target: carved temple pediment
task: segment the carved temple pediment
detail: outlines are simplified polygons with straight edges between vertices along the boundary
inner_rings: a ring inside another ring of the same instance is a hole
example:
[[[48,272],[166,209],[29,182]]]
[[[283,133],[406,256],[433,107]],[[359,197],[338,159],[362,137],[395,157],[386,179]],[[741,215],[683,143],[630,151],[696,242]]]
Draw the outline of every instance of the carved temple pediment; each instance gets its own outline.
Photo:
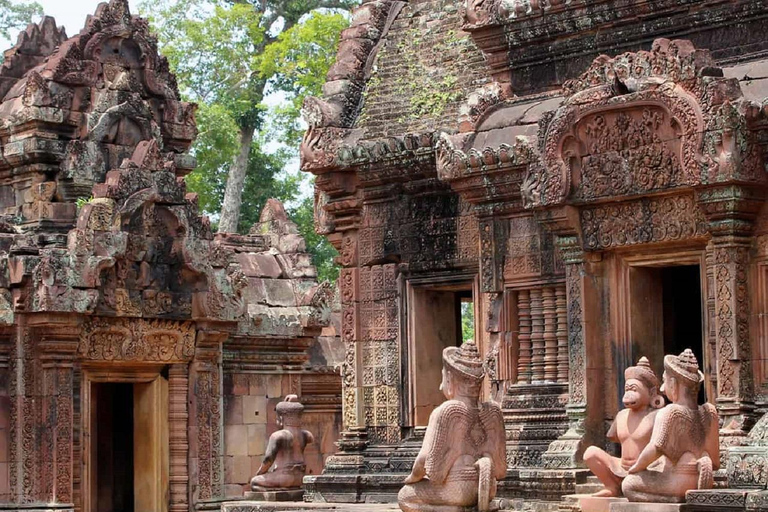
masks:
[[[753,211],[766,181],[757,133],[764,123],[760,107],[744,98],[736,80],[724,78],[705,50],[695,50],[689,41],[656,40],[652,50],[596,59],[588,71],[564,86],[565,100],[558,109],[543,117],[540,123],[541,162],[529,167],[521,190],[526,208],[541,209],[568,204],[579,207],[585,248],[597,249],[626,244],[705,236],[714,209],[703,207],[713,188],[720,191],[733,185],[746,191],[738,208]],[[661,219],[675,211],[681,224],[667,225]],[[617,225],[616,239],[611,241],[610,229],[600,219],[609,219]],[[680,195],[673,198],[655,196],[671,193]],[[605,201],[612,201],[610,205],[592,207]]]

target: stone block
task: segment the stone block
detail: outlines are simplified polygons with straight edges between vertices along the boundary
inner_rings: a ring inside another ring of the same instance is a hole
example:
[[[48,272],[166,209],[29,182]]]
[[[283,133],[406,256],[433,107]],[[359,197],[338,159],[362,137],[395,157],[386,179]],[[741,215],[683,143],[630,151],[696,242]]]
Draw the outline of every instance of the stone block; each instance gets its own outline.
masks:
[[[740,510],[744,510],[747,506],[747,498],[749,494],[757,492],[748,490],[734,489],[709,489],[707,490],[691,490],[686,493],[686,503],[694,510],[707,510],[718,509],[725,510],[729,509]]]
[[[597,497],[589,495],[585,496],[579,496],[578,501],[581,508],[582,512],[610,512],[610,507],[612,503],[624,503],[629,502],[627,498]]]
[[[300,253],[306,251],[306,244],[302,236],[298,234],[288,234],[280,237],[277,248],[284,253]]]
[[[686,503],[655,503],[649,502],[645,503],[637,502],[615,502],[610,505],[610,512],[684,512],[688,509]]]
[[[281,490],[249,491],[245,492],[244,497],[246,501],[271,502],[297,501],[302,502],[303,500],[304,490],[300,488],[301,489]],[[245,505],[242,501],[240,503],[241,508]],[[261,510],[260,506],[254,510]]]
[[[224,421],[225,425],[239,425],[243,424],[243,396],[230,396],[224,396]]]
[[[249,456],[260,457],[264,455],[268,439],[266,424],[255,424],[251,425],[247,425],[247,438],[248,436],[247,453]]]
[[[741,488],[764,489],[768,483],[768,446],[733,446],[728,449],[727,468],[727,473],[729,486],[736,488]]]
[[[282,398],[283,395],[282,390],[282,380],[281,376],[277,375],[267,375],[266,378],[266,394],[268,398]]]
[[[8,468],[9,464],[5,462],[0,463],[0,495],[6,495],[10,492],[9,475]]]
[[[244,485],[250,482],[251,474],[251,457],[247,456],[233,456],[225,458],[225,484],[233,484]]]
[[[248,455],[248,429],[246,425],[225,425],[224,430],[225,455],[235,456],[238,455]]]
[[[267,398],[264,396],[255,396],[247,395],[242,397],[243,401],[243,406],[242,415],[244,424],[266,424],[267,420]]]
[[[243,486],[238,484],[224,484],[224,494],[226,498],[234,498],[243,496]]]
[[[273,256],[267,253],[239,253],[236,257],[241,266],[244,274],[249,277],[256,277],[279,278],[282,273],[280,266]]]
[[[265,279],[263,282],[266,294],[267,303],[272,306],[287,307],[296,306],[297,301],[292,282],[287,279]]]

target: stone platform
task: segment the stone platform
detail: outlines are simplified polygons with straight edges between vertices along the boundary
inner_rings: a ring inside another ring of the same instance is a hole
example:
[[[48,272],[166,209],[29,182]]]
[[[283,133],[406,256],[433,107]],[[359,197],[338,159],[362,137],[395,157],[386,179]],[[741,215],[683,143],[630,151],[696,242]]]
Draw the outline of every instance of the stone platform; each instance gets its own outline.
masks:
[[[244,492],[244,501],[275,502],[303,502],[304,494],[304,489],[300,488],[296,489],[285,489],[263,490]]]
[[[400,510],[396,504],[358,504],[336,503],[316,503],[294,502],[272,502],[258,501],[236,500],[221,503],[221,512],[298,512],[302,511],[325,512],[392,512]]]
[[[662,503],[640,502],[628,502],[615,502],[610,505],[610,512],[685,512],[689,509],[687,503]]]

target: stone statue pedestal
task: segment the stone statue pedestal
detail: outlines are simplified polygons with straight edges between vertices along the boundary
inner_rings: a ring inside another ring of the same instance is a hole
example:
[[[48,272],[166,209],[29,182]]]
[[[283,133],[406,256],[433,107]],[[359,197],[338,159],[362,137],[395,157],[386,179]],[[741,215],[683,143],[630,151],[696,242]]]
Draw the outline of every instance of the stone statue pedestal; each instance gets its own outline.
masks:
[[[266,501],[273,502],[296,501],[303,502],[304,490],[303,488],[296,488],[292,489],[267,489],[250,491],[244,492],[244,500],[249,501]]]
[[[645,502],[619,502],[610,505],[610,512],[685,512],[689,507],[684,503],[667,503]]]
[[[619,497],[597,497],[589,495],[585,496],[580,496],[578,500],[582,512],[611,512],[611,505],[615,503],[628,503],[627,498]]]

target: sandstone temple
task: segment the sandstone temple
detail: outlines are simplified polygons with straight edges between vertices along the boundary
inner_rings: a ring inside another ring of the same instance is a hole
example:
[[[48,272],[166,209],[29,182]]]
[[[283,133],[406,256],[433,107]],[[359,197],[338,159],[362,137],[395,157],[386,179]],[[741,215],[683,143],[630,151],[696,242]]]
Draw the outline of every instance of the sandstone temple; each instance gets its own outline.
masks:
[[[195,106],[185,102],[145,20],[129,13],[127,0],[103,2],[73,38],[48,17],[22,32],[0,67],[0,510],[35,512],[251,512],[241,498],[271,452],[266,443],[283,427],[275,411],[302,411],[306,445],[302,503],[267,510],[331,509],[341,502],[351,510],[390,510],[418,458],[432,413],[443,404],[444,356],[482,359],[472,370],[481,397],[503,420],[506,472],[498,472],[496,505],[504,510],[581,511],[573,496],[601,488],[583,460],[589,446],[617,454],[606,437],[622,405],[627,375],[663,374],[673,353],[702,367],[699,403],[711,402],[720,448],[708,489],[690,490],[674,511],[768,510],[768,37],[768,0],[365,0],[353,13],[320,98],[308,98],[303,108],[308,127],[300,149],[302,170],[315,176],[315,227],[338,249],[339,287],[319,282],[304,242],[280,203],[271,199],[249,235],[214,234],[183,179],[194,168]],[[474,312],[474,339],[462,345],[462,308]]]

